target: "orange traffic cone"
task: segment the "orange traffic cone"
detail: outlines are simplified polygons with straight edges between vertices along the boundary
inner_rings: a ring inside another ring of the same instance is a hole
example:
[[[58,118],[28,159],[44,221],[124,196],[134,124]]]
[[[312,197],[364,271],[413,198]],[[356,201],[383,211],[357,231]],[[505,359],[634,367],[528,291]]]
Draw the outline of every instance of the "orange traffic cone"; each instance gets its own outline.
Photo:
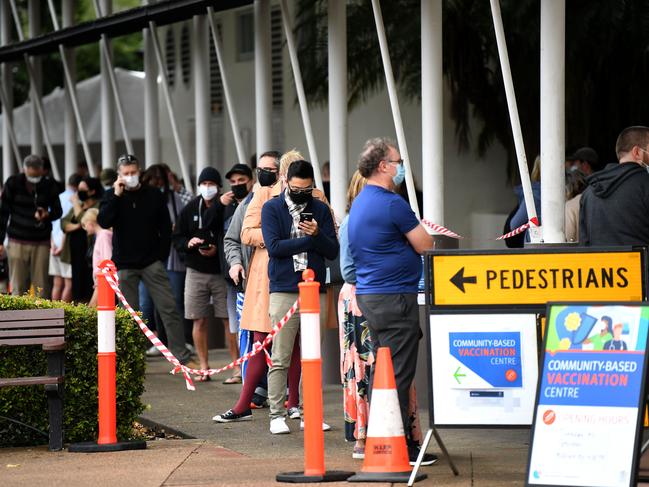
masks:
[[[368,429],[365,448],[365,458],[361,472],[347,480],[351,482],[408,482],[412,470],[410,466],[407,446],[404,432],[390,351],[389,347],[380,347],[376,359],[376,368],[374,373]],[[417,474],[415,481],[426,479],[426,474]]]

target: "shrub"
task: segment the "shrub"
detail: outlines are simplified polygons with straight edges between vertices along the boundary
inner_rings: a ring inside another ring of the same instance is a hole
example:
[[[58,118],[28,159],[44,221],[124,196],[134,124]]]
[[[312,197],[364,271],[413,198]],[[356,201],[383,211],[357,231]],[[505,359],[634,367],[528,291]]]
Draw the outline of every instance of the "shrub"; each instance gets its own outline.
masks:
[[[64,399],[64,441],[69,442],[93,441],[97,439],[98,428],[97,417],[98,410],[97,387],[97,311],[84,305],[50,301],[26,296],[14,297],[0,294],[0,311],[24,309],[61,308],[65,309],[65,333],[66,337]],[[116,333],[117,369],[116,373],[117,435],[119,440],[133,438],[133,423],[144,408],[140,398],[144,390],[145,366],[145,345],[146,339],[125,310],[116,309]],[[48,431],[48,416],[47,401],[43,386],[0,387],[0,415],[26,424],[44,432]],[[0,347],[0,378],[47,375],[46,357],[40,346]],[[0,446],[21,446],[47,443],[47,438],[25,427],[0,417]]]

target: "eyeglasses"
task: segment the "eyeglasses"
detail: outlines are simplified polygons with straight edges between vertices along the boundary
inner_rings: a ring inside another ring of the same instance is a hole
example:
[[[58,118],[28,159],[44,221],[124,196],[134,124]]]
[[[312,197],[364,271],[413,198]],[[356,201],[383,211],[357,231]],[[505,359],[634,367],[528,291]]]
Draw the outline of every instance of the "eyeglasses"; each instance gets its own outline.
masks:
[[[387,160],[385,161],[392,164],[403,165],[404,161],[403,159],[399,159],[399,160]]]
[[[137,163],[138,159],[134,156],[129,154],[125,154],[125,155],[120,156],[118,160],[118,164]]]
[[[314,188],[313,187],[303,188],[294,188],[289,185],[289,190],[294,193],[299,194],[310,194],[312,193]]]
[[[258,167],[257,169],[256,167],[257,174],[263,173],[264,172],[276,174],[278,171],[278,169],[276,168],[268,169],[270,168],[264,168]]]

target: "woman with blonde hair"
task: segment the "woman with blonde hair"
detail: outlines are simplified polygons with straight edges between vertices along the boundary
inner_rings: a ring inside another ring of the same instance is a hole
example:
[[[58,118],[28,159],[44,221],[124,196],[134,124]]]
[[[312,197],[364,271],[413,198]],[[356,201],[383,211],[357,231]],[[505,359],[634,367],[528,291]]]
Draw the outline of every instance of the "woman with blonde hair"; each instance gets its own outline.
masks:
[[[347,200],[346,215],[340,227],[340,261],[341,273],[345,283],[340,292],[338,302],[338,311],[341,363],[341,379],[343,387],[343,401],[345,425],[345,440],[355,442],[352,458],[364,458],[364,451],[369,412],[368,395],[372,355],[370,335],[366,320],[356,302],[355,290],[356,280],[355,266],[350,253],[347,229],[350,209],[355,198],[366,185],[367,180],[356,170],[353,175],[347,191]]]

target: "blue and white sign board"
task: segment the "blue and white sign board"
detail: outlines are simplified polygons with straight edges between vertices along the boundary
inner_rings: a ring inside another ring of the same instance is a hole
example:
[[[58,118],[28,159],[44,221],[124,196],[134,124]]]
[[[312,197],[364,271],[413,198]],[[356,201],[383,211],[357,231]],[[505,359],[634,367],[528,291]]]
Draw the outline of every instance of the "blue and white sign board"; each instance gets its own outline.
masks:
[[[532,424],[538,369],[536,314],[515,314],[481,313],[477,314],[430,314],[430,351],[432,374],[432,423],[437,426],[477,425],[518,426],[528,426]]]
[[[635,484],[645,390],[647,359],[646,351],[649,326],[649,305],[634,304],[616,305],[574,305],[550,304],[548,308],[544,359],[538,391],[526,485],[544,486],[628,487]]]

